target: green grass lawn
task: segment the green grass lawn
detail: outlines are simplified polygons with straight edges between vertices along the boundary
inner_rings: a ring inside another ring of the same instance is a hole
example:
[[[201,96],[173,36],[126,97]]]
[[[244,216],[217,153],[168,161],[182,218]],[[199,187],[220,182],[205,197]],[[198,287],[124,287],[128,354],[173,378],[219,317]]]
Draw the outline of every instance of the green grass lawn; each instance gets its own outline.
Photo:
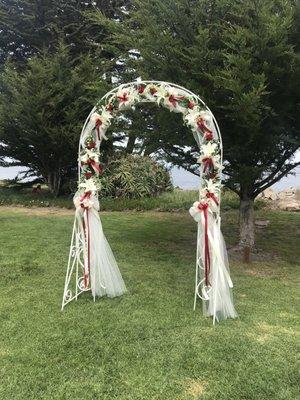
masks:
[[[129,293],[118,299],[100,299],[93,303],[90,293],[82,294],[78,300],[67,306],[63,313],[60,309],[73,216],[66,211],[55,214],[40,213],[35,210],[0,208],[1,236],[0,281],[1,288],[0,305],[0,400],[42,399],[157,400],[201,399],[208,400],[290,400],[298,398],[296,357],[297,289],[296,281],[300,247],[298,241],[300,214],[259,211],[258,217],[269,218],[270,226],[258,232],[257,240],[263,256],[248,266],[235,261],[231,261],[231,273],[235,285],[234,294],[236,306],[241,318],[235,320],[227,320],[213,327],[211,319],[202,316],[200,302],[196,312],[192,311],[193,301],[196,223],[185,213],[104,213],[102,217],[105,232],[115,253]],[[237,215],[234,210],[223,213],[224,232],[229,245],[235,243],[237,231]]]

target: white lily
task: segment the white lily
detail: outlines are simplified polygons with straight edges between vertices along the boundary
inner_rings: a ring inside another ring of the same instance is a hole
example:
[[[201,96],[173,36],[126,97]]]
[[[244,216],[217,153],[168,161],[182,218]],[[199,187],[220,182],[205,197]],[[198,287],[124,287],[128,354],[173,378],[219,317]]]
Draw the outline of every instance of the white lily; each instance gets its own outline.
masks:
[[[89,191],[94,192],[98,190],[99,190],[99,184],[96,183],[93,179],[94,178],[89,178],[91,179],[87,179],[79,184],[79,188],[83,188],[85,193]]]
[[[175,88],[170,87],[166,87],[166,94],[164,100],[164,105],[171,111],[178,112],[182,113],[186,111],[185,107],[179,105],[178,101],[185,97],[184,95]]]
[[[112,113],[107,110],[103,105],[101,108],[101,118],[103,125],[109,126],[111,122],[110,121],[113,117]]]
[[[209,142],[205,145],[202,145],[200,151],[201,149],[201,154],[205,157],[211,157],[216,151],[218,147],[218,145],[217,143]]]
[[[214,168],[218,169],[222,169],[223,168],[220,162],[220,154],[216,153],[218,152],[218,144],[212,142],[208,142],[206,145],[202,145],[200,152],[201,151],[200,157],[197,160],[198,163],[201,164],[207,159],[210,159],[212,164],[213,164]]]
[[[211,179],[207,180],[205,180],[207,192],[208,190],[211,193],[218,194],[220,191],[221,187],[220,182],[215,182]]]
[[[86,149],[84,154],[80,157],[80,161],[84,162],[82,163],[87,163],[88,160],[91,159],[98,163],[99,161],[99,153],[88,149]]]
[[[102,106],[101,113],[102,114],[100,114],[96,112],[91,115],[90,120],[93,126],[94,127],[99,120],[100,122],[100,128],[103,129],[103,127],[107,127],[110,125],[110,121],[113,117],[111,113],[106,110],[104,106]]]
[[[208,156],[203,154],[202,153],[198,159],[197,158],[197,163],[201,164],[200,165],[204,162],[209,158],[215,169],[222,170],[224,167],[221,165],[220,160],[220,156],[219,154],[215,155],[212,155]]]
[[[197,106],[192,109],[189,109],[188,113],[184,116],[184,119],[187,124],[188,125],[193,129],[197,129],[197,121],[200,116],[200,112],[198,107]]]
[[[138,96],[134,88],[120,88],[116,95],[119,101],[119,109],[132,106],[135,102],[137,100]]]
[[[168,95],[168,91],[166,87],[164,86],[158,86],[157,88],[157,92],[155,94],[157,104],[159,105],[162,103],[160,102],[165,102],[165,100]]]
[[[220,183],[216,182],[215,184],[212,179],[211,179],[203,181],[205,182],[205,186],[201,189],[200,194],[200,199],[203,201],[207,202],[212,211],[216,212],[218,209],[219,205],[219,201]]]
[[[151,84],[149,84],[145,87],[144,94],[148,99],[153,101],[154,97],[155,98],[157,102],[157,96],[159,93],[159,97],[158,104],[164,96],[165,91],[163,87],[162,86],[158,86]],[[155,93],[153,95],[152,92],[154,89]]]

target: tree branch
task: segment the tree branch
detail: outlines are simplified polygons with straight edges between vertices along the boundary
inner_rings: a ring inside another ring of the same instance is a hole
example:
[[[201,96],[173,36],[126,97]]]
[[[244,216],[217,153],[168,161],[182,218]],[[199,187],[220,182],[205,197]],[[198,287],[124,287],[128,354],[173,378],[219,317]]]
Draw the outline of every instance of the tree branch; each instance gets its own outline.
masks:
[[[254,195],[255,197],[260,193],[271,186],[275,183],[279,181],[282,177],[286,176],[292,170],[296,167],[300,165],[300,162],[297,162],[297,163],[289,165],[286,169],[275,178],[273,179],[263,186],[254,191]]]
[[[258,188],[271,180],[269,179],[271,179],[276,176],[277,173],[281,170],[285,163],[295,152],[298,148],[298,146],[295,148],[286,150],[284,155],[282,155],[282,159],[276,167],[272,173],[262,180],[254,184],[254,188],[260,189]]]

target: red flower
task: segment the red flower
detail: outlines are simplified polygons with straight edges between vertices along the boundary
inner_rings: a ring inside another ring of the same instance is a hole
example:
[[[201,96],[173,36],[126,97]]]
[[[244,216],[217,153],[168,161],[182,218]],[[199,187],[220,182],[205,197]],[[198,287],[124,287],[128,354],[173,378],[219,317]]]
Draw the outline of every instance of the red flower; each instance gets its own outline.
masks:
[[[201,117],[199,117],[197,121],[197,124],[200,129],[204,134],[206,140],[208,140],[208,141],[213,139],[213,132],[207,127],[203,118]]]
[[[87,172],[84,173],[84,174],[87,179],[91,178],[92,174],[93,176],[92,172],[87,171]]]
[[[106,110],[110,111],[111,112],[114,108],[113,104],[111,103],[110,103],[106,106]]]
[[[139,86],[138,87],[138,93],[140,94],[144,93],[145,88],[146,87],[141,85]]]
[[[205,132],[205,138],[208,142],[209,141],[213,139],[213,135],[212,131],[207,132],[209,131]]]
[[[122,96],[118,96],[119,101],[122,103],[124,103],[128,101],[128,93],[124,92]]]
[[[188,106],[189,109],[193,109],[195,105],[192,101],[189,101]]]
[[[172,95],[169,95],[168,99],[171,104],[175,107],[176,107],[178,101],[184,100],[185,98],[185,96],[174,95],[170,94]]]
[[[211,198],[215,203],[218,207],[219,203],[218,200],[214,193],[208,192],[207,191],[206,196],[207,198]]]
[[[94,141],[91,141],[87,143],[86,147],[89,149],[95,148],[96,144]]]
[[[177,100],[176,99],[174,96],[175,95],[170,95],[169,98],[168,97],[170,103],[175,107],[176,107]]]
[[[149,89],[151,90],[150,91],[151,95],[154,95],[157,91],[157,89],[153,87]]]

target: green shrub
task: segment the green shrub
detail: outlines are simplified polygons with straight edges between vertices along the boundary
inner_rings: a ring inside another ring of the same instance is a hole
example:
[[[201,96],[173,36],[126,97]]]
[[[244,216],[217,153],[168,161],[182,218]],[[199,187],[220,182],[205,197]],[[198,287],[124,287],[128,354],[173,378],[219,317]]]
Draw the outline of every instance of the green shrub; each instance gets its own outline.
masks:
[[[108,162],[105,168],[104,173],[101,179],[102,188],[101,189],[100,197],[107,197],[129,199],[135,199],[147,197],[154,197],[164,192],[172,190],[172,185],[169,173],[165,166],[160,164],[149,157],[147,157],[136,155],[127,155],[120,157],[116,156]]]

